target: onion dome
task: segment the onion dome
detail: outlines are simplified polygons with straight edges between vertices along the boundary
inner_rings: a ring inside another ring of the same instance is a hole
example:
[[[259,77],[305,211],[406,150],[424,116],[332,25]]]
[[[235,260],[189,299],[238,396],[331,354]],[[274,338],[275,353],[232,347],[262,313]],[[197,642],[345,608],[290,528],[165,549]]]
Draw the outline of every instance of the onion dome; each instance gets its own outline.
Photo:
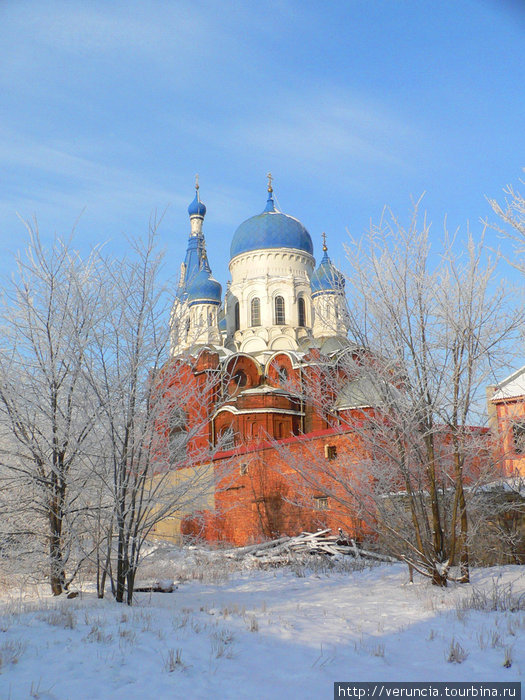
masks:
[[[188,213],[190,217],[196,216],[204,219],[206,212],[206,206],[200,201],[199,190],[198,176],[196,176],[195,191],[196,189],[195,198],[188,207]]]
[[[263,212],[244,221],[237,229],[232,240],[230,252],[231,258],[246,252],[263,249],[291,248],[313,255],[313,245],[310,235],[307,230],[299,220],[276,209],[273,197],[273,190],[271,186],[271,176],[269,176],[268,197],[266,206]]]
[[[187,289],[187,299],[190,306],[200,303],[220,305],[222,293],[222,288],[219,282],[212,277],[209,268],[204,267],[196,274],[190,282]]]
[[[326,242],[324,242],[323,247],[324,255],[319,266],[312,275],[311,282],[312,298],[320,294],[327,293],[344,293],[345,280],[343,275],[333,264],[328,256]],[[325,234],[323,236],[325,240]]]

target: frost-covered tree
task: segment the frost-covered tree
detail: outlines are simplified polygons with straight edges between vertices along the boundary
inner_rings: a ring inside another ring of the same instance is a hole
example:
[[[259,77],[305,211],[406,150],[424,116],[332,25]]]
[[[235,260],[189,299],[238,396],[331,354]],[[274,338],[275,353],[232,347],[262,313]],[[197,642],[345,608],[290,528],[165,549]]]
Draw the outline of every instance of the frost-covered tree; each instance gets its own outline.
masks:
[[[97,396],[101,453],[96,472],[102,489],[100,497],[105,504],[103,515],[97,522],[99,537],[98,562],[101,568],[99,595],[103,594],[105,577],[109,572],[116,601],[131,604],[135,578],[144,542],[158,521],[202,508],[214,485],[214,475],[203,456],[207,448],[189,453],[187,448],[196,434],[205,427],[206,417],[197,425],[187,426],[184,418],[189,403],[199,404],[199,391],[206,393],[219,377],[211,377],[197,388],[180,380],[179,373],[184,372],[184,364],[168,361],[169,324],[168,307],[171,299],[159,276],[162,259],[156,248],[155,226],[146,241],[131,243],[130,255],[120,260],[106,259],[99,268],[106,312],[102,321],[97,327],[92,352],[89,358],[89,373],[91,388]],[[172,317],[170,330],[177,321]]]
[[[66,569],[76,533],[76,525],[84,509],[83,493],[90,476],[90,451],[87,447],[97,420],[96,405],[84,372],[84,360],[101,312],[99,290],[93,283],[93,258],[82,262],[69,243],[55,239],[47,250],[41,242],[37,227],[26,224],[29,235],[29,245],[25,254],[17,259],[17,271],[3,296],[1,309],[0,372],[1,485],[11,513],[3,520],[12,524],[11,540],[18,544],[18,551],[37,552],[43,537],[47,542],[50,584],[53,593],[58,596],[68,584]]]
[[[419,217],[417,206],[407,229],[389,212],[361,239],[348,247],[351,334],[357,346],[342,354],[324,371],[320,370],[319,384],[327,385],[322,394],[345,410],[346,427],[353,440],[346,454],[336,461],[303,460],[295,467],[305,483],[330,497],[330,501],[342,512],[364,520],[391,551],[439,585],[446,585],[454,565],[460,565],[459,581],[469,581],[468,495],[485,479],[493,457],[488,431],[471,427],[485,425],[484,390],[509,356],[523,320],[523,310],[513,310],[504,286],[496,282],[496,262],[486,257],[482,242],[476,243],[470,234],[464,241],[444,234],[440,250],[431,252],[428,223]],[[330,415],[330,406],[327,402],[324,415]]]
[[[493,225],[493,227],[514,242],[516,256],[510,262],[518,269],[522,272],[525,272],[525,197],[520,191],[511,185],[504,189],[504,203],[499,203],[495,198],[488,201],[500,220],[503,226]]]

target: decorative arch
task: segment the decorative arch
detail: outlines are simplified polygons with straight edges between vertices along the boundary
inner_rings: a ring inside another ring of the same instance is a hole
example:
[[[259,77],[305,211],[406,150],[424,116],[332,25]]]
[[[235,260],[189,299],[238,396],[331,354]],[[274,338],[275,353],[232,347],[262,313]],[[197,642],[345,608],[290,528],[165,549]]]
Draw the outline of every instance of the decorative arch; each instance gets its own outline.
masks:
[[[225,390],[229,396],[234,396],[244,389],[252,388],[259,385],[262,374],[262,368],[253,358],[248,355],[242,354],[236,354],[229,358],[224,368]]]
[[[293,359],[289,353],[285,352],[277,352],[268,361],[265,370],[269,385],[276,387],[289,389],[295,386],[298,380],[297,370],[294,366]]]

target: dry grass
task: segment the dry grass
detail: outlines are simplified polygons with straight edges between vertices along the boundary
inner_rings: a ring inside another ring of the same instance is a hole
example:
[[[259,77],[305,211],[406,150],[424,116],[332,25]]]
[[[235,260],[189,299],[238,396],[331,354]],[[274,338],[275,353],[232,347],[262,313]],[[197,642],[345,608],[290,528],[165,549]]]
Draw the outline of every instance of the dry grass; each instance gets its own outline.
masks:
[[[0,674],[3,667],[18,663],[20,656],[24,653],[26,646],[23,642],[15,640],[10,640],[3,642],[0,646]]]
[[[468,656],[468,652],[462,647],[460,643],[453,638],[451,642],[448,654],[446,658],[447,662],[452,663],[460,664],[464,662]]]
[[[510,612],[514,613],[525,610],[525,593],[515,593],[511,583],[503,584],[493,579],[492,585],[490,590],[485,590],[473,588],[470,594],[459,600],[456,606],[458,618],[462,611],[469,610],[473,610],[489,612]]]
[[[61,627],[65,629],[74,629],[76,626],[76,618],[72,610],[61,608],[48,611],[44,614],[40,616],[41,620],[52,626]]]
[[[175,649],[169,648],[166,655],[167,656],[163,657],[164,669],[166,672],[171,673],[177,670],[184,670],[186,667],[182,660],[182,648]]]

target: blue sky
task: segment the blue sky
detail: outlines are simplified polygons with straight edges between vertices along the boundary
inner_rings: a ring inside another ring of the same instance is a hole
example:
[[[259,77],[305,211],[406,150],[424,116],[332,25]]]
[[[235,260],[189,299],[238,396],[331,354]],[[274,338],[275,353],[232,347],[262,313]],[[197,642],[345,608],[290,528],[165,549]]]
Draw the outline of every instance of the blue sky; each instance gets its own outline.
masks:
[[[424,202],[438,236],[446,213],[451,229],[468,222],[475,231],[490,212],[485,196],[498,197],[506,184],[519,182],[525,162],[525,4],[503,0],[381,0],[238,2],[187,1],[111,2],[0,0],[0,151],[1,173],[0,202],[1,272],[12,269],[11,253],[24,245],[25,232],[17,216],[37,217],[44,237],[56,231],[66,236],[78,218],[76,241],[83,248],[109,239],[116,248],[127,246],[124,236],[145,233],[152,211],[166,211],[159,235],[167,253],[167,272],[177,276],[189,230],[186,208],[193,197],[194,174],[200,173],[201,196],[208,209],[205,226],[210,262],[216,277],[225,285],[230,239],[240,222],[265,208],[266,172],[273,172],[275,194],[282,210],[299,218],[312,234],[318,260],[322,230],[327,232],[331,258],[341,260],[347,232],[359,235],[387,204],[404,218],[410,210],[410,197],[426,192]]]

